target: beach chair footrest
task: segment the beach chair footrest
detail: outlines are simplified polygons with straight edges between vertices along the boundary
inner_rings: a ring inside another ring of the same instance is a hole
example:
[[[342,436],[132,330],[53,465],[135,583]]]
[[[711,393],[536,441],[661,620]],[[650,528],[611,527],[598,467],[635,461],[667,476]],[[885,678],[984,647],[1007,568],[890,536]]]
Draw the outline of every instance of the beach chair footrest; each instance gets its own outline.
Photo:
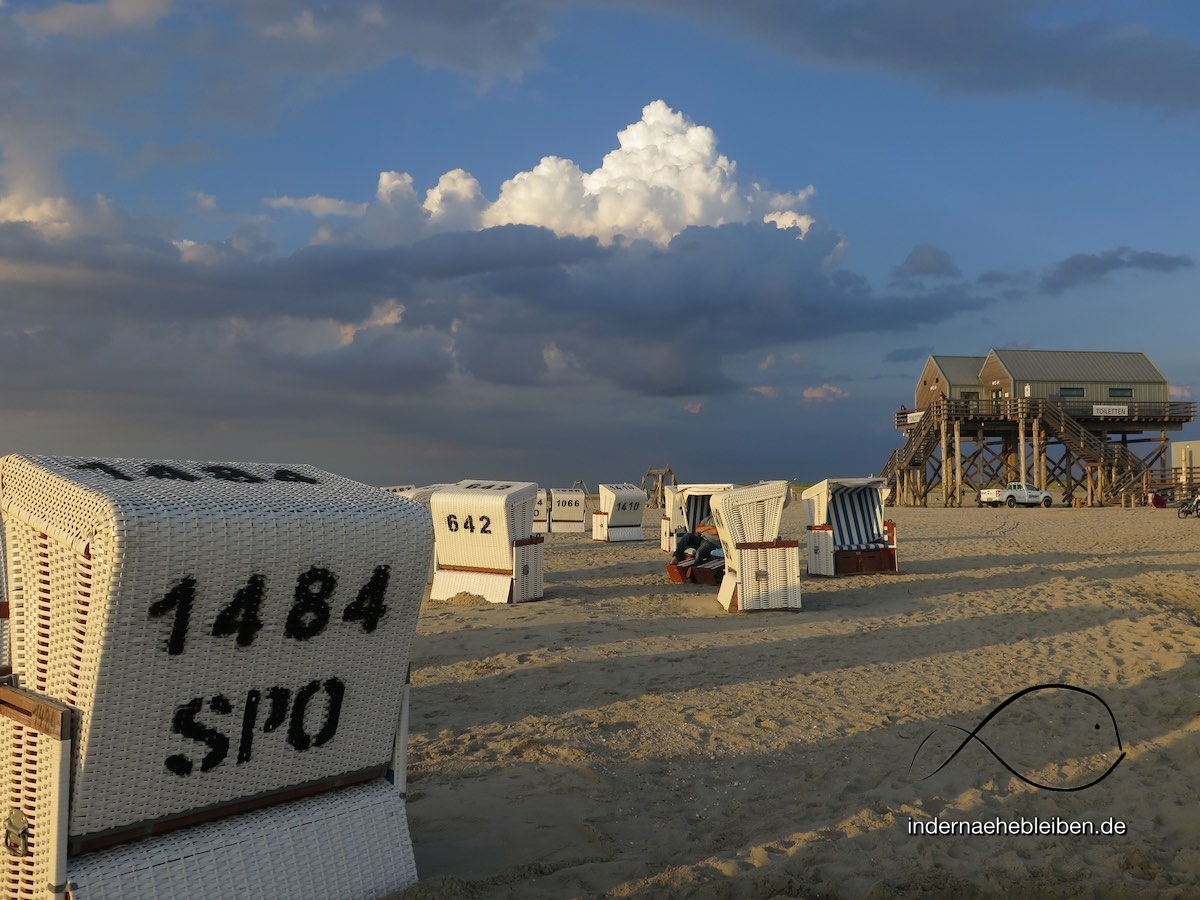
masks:
[[[677,583],[684,583],[691,580],[691,570],[693,563],[689,560],[685,560],[679,563],[668,563],[666,567],[667,572],[672,582]]]
[[[724,562],[714,560],[693,567],[693,579],[695,583],[713,586],[718,586],[723,579],[725,568]]]

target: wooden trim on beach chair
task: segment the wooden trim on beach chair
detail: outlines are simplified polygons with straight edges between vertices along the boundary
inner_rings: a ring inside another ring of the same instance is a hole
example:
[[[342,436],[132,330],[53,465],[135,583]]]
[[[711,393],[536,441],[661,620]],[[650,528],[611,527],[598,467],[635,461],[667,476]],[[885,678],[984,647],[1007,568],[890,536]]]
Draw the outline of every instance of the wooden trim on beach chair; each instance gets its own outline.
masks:
[[[60,742],[70,737],[72,730],[72,707],[48,697],[25,690],[7,686],[0,686],[0,714],[26,727],[31,728]]]
[[[438,569],[444,571],[451,571],[484,574],[495,574],[512,576],[513,572],[511,568],[498,568],[471,566],[453,565],[439,565]]]
[[[734,545],[736,550],[750,550],[767,549],[799,547],[799,540],[777,540],[775,541],[751,542],[740,542]]]

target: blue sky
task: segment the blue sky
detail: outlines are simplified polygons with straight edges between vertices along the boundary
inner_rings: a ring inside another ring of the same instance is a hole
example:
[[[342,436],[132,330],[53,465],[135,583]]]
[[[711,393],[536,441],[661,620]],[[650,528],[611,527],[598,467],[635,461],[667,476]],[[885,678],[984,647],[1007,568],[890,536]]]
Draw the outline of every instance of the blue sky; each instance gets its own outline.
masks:
[[[1192,3],[914,0],[585,3],[536,0],[335,3],[114,0],[86,3],[0,2],[0,452],[309,463],[380,485],[501,477],[549,484],[638,480],[648,466],[671,465],[686,482],[848,476],[877,472],[900,439],[891,422],[930,353],[983,355],[990,347],[1145,351],[1184,400],[1200,394],[1195,152],[1200,148],[1200,13]]]

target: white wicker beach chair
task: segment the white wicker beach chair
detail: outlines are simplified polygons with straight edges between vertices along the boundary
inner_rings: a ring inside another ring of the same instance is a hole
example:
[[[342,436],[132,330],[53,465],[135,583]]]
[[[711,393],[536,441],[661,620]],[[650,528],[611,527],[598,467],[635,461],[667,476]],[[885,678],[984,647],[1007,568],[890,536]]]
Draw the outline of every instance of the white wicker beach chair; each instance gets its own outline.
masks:
[[[403,485],[392,485],[384,486],[380,489],[399,495],[406,496],[418,487],[414,484],[405,484]]]
[[[439,483],[423,486],[416,486],[410,485],[400,486],[395,489],[388,487],[382,489],[409,501],[417,503],[428,509],[430,504],[430,499],[436,491],[452,485],[445,483]],[[432,585],[436,562],[436,553],[431,552],[429,556],[429,567],[427,580],[428,584]]]
[[[799,541],[780,539],[780,526],[790,487],[786,481],[773,481],[729,490],[713,495],[711,499],[714,521],[717,526],[725,556],[725,574],[719,589],[718,600],[729,611],[741,611],[775,609],[799,609],[801,605]]]
[[[452,483],[436,483],[431,485],[419,486],[410,486],[393,492],[398,496],[428,507],[432,496],[436,491],[444,488],[454,486]]]
[[[665,498],[660,537],[660,549],[666,552],[673,552],[681,533],[695,531],[699,524],[711,513],[711,496],[730,489],[734,486],[730,483],[713,484],[692,484],[672,486],[664,486]]]
[[[646,492],[639,486],[627,484],[599,484],[599,508],[592,513],[592,540],[611,542],[641,540],[645,538],[642,520],[647,498]]]
[[[663,485],[663,510],[660,520],[660,551],[671,552],[674,548],[679,530],[682,526],[684,513],[679,495],[677,485]]]
[[[579,488],[557,488],[550,491],[551,507],[550,532],[555,533],[584,533],[588,528],[588,521],[591,515],[586,491]]]
[[[70,861],[88,854],[110,871],[110,887],[87,896],[150,896],[133,886],[120,888],[127,842],[161,834],[161,841],[236,813],[250,818],[261,846],[287,844],[290,832],[277,811],[307,795],[322,794],[318,805],[339,806],[354,785],[379,782],[393,759],[413,636],[427,577],[432,532],[428,510],[378,489],[307,466],[7,456],[0,460],[0,478],[12,617],[14,679],[46,709],[62,703],[71,709],[70,741],[56,739],[71,764],[52,808],[34,803],[25,814],[39,817],[30,834],[64,834],[54,870],[72,877]],[[271,856],[260,851],[250,880],[210,883],[208,871],[178,862],[179,896],[249,894],[294,877],[321,884],[322,870],[336,864],[314,848],[287,873],[273,871]],[[45,760],[20,734],[9,742],[10,763],[0,777],[10,795],[24,782],[55,779]],[[353,851],[369,859],[379,853],[410,854],[412,848],[365,842]],[[412,867],[376,889],[391,892],[416,880]],[[403,797],[391,786],[391,815],[403,817]]]
[[[897,547],[894,521],[884,519],[884,493],[888,487],[882,478],[841,478],[825,480],[805,490],[802,495],[807,523],[807,567],[810,575],[830,576],[898,571]]]
[[[537,491],[532,524],[532,533],[537,534],[548,533],[551,529],[551,507],[550,492],[546,489],[540,489]]]
[[[434,492],[430,501],[434,527],[437,563],[430,597],[436,600],[445,600],[462,593],[480,596],[492,603],[514,603],[541,599],[544,591],[544,536],[532,534],[533,515],[538,489],[536,484],[477,480],[466,480]]]

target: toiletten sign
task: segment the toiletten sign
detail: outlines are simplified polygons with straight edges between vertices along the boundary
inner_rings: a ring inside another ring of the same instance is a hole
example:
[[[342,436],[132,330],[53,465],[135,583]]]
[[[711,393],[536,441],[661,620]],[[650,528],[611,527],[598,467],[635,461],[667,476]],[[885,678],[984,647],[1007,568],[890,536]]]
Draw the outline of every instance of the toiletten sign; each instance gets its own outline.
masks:
[[[1093,404],[1092,415],[1097,417],[1110,416],[1118,416],[1123,417],[1128,415],[1128,405],[1109,405]]]

